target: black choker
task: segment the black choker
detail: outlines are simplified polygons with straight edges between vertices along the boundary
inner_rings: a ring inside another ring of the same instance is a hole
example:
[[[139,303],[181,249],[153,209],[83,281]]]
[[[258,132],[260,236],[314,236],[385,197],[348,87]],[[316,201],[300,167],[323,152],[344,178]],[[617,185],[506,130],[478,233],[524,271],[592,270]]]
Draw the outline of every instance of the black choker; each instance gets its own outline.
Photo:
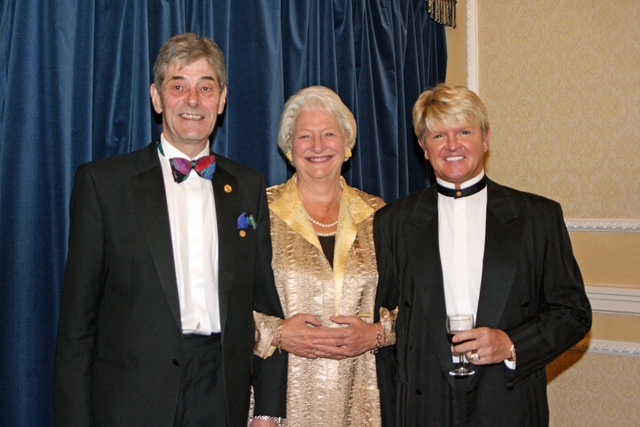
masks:
[[[462,189],[454,189],[445,187],[438,183],[436,183],[437,187],[439,193],[446,196],[455,198],[459,198],[473,195],[480,191],[486,187],[486,176],[483,176],[481,180],[469,187]]]

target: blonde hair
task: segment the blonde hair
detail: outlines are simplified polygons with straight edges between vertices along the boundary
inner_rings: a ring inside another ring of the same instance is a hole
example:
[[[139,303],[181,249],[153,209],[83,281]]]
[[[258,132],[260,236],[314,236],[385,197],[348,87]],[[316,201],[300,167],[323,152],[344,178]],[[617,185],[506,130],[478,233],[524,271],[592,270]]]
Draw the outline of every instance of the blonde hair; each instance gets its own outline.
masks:
[[[451,125],[462,122],[479,125],[484,138],[490,128],[487,109],[477,94],[463,86],[455,85],[440,84],[432,89],[423,92],[419,97],[413,107],[413,117],[414,131],[419,140],[423,141],[427,131],[432,131],[436,125]]]
[[[357,131],[357,127],[355,119],[352,113],[337,94],[329,88],[322,86],[311,86],[301,90],[289,98],[285,104],[280,121],[277,141],[279,147],[283,153],[287,153],[292,147],[293,134],[297,121],[299,115],[302,110],[316,110],[324,112],[336,120],[346,141],[346,146],[350,148],[354,148]]]

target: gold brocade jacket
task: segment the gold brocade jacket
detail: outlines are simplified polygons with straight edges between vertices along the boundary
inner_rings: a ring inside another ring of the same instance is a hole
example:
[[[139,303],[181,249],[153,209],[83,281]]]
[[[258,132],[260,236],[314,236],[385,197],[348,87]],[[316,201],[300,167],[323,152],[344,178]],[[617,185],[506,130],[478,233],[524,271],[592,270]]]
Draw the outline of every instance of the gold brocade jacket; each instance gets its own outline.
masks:
[[[319,241],[298,194],[294,177],[287,182],[267,189],[270,213],[273,254],[272,264],[277,288],[286,318],[299,313],[314,314],[325,326],[338,327],[328,319],[334,315],[358,316],[368,322],[372,322],[378,276],[372,230],[374,212],[385,204],[381,199],[348,186],[342,177],[343,188],[337,228],[333,270],[324,254]],[[380,406],[374,355],[368,351],[358,356],[338,361],[329,359],[306,359],[289,353],[286,427],[316,426],[334,427],[345,426],[380,426]],[[254,312],[256,323],[256,354],[265,358],[271,355],[275,349],[271,344],[276,332],[279,319]],[[385,345],[395,344],[395,314],[386,311],[380,315],[385,334]]]

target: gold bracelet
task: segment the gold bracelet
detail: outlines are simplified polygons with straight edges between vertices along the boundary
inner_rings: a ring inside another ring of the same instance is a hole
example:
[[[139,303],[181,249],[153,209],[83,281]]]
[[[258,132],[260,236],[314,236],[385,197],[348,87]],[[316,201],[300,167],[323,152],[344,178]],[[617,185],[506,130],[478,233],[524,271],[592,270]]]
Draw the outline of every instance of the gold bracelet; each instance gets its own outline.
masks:
[[[382,343],[382,336],[381,331],[378,325],[380,324],[376,323],[373,325],[375,326],[378,333],[377,332],[376,339],[377,341],[375,345],[375,348],[371,349],[370,352],[372,355],[376,355],[383,344]]]
[[[281,320],[277,328],[276,339],[276,343],[279,355],[280,354],[282,353],[282,328],[284,320]]]
[[[254,416],[254,419],[258,419],[266,421],[273,422],[279,427],[283,426],[284,418],[280,417],[270,416],[258,415],[260,416]]]

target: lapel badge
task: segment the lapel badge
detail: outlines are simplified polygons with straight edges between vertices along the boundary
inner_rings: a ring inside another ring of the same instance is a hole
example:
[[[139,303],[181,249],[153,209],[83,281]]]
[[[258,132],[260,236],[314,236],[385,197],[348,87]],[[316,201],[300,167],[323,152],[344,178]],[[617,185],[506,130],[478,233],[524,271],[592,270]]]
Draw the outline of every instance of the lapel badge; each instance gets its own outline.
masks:
[[[232,191],[232,189],[231,185],[227,184],[225,184],[224,187],[224,191],[227,193],[231,193]]]
[[[240,231],[239,232],[240,237],[246,237],[246,230],[250,228],[256,229],[256,223],[254,218],[252,214],[246,212],[242,212],[239,216],[237,220],[237,227]]]

